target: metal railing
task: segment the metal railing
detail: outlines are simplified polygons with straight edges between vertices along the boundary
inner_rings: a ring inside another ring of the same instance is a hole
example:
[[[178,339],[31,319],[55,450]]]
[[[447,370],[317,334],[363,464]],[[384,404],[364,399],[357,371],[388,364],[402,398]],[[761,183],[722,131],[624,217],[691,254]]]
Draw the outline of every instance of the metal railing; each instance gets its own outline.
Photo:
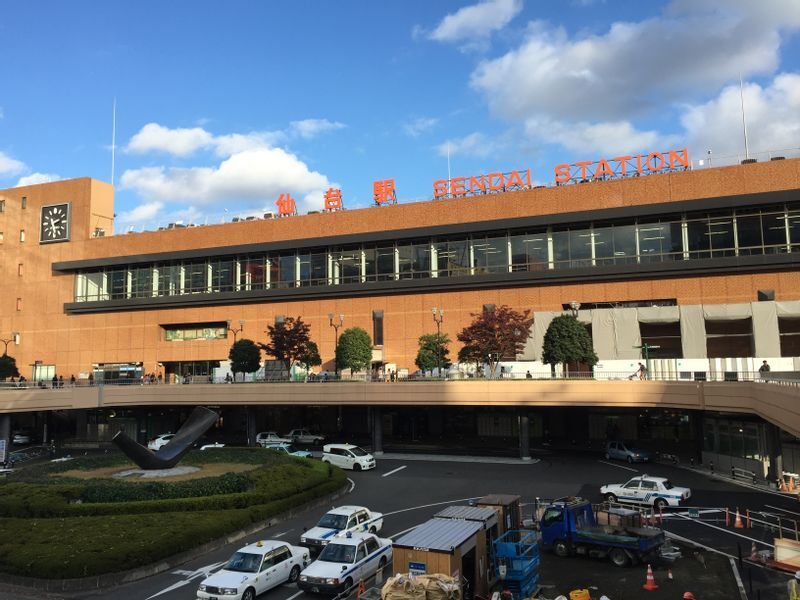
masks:
[[[629,381],[633,384],[645,384],[649,382],[754,382],[790,386],[800,386],[800,372],[774,372],[766,375],[758,372],[677,372],[648,374],[641,380],[638,372],[573,372],[563,373],[559,371],[551,375],[531,374],[516,372],[486,376],[452,372],[445,376],[421,376],[391,377],[387,375],[356,374],[346,377],[332,375],[289,378],[275,375],[234,381],[222,377],[192,376],[171,381],[151,380],[146,378],[102,379],[91,381],[84,379],[77,380],[74,384],[68,381],[62,382],[0,381],[0,390],[44,389],[58,391],[67,391],[77,388],[112,386],[163,386],[198,385],[241,385],[270,383],[291,384],[331,384],[361,382],[412,385],[416,383],[457,381],[472,382],[494,381],[499,383],[529,381],[535,382],[594,381]]]

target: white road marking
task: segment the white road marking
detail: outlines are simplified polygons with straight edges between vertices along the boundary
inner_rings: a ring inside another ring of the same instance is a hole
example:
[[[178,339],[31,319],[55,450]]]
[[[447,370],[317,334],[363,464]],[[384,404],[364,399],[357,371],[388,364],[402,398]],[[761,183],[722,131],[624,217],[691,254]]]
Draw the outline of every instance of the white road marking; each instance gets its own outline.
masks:
[[[391,475],[404,469],[408,466],[404,465],[386,473],[382,474],[382,477],[386,477]]]
[[[275,534],[271,537],[278,538],[279,538],[283,536],[292,531],[294,530],[292,529],[279,533]]]
[[[768,547],[774,549],[774,545],[764,542],[760,540],[743,535],[731,530],[716,526],[706,522],[694,519],[689,518],[682,515],[678,515],[679,517],[689,521],[727,533]]]
[[[347,477],[347,481],[349,481],[351,485],[350,489],[349,489],[348,493],[352,493],[355,487],[355,483],[352,479],[348,478]]]
[[[411,531],[417,528],[419,526],[417,525],[392,535],[388,536],[389,539],[393,539]]]
[[[621,465],[616,464],[602,460],[598,460],[598,462],[604,464],[615,467],[627,470],[629,471],[638,472],[638,470],[630,467],[628,467]]]
[[[730,557],[729,559],[734,576],[739,590],[741,600],[747,600],[747,595],[736,564],[736,559]]]
[[[180,574],[186,578],[154,594],[147,598],[148,600],[192,583],[192,580],[199,577],[206,578],[215,570],[225,564],[225,562],[221,562],[199,568],[195,571],[184,571],[182,570],[174,572],[174,574]]]
[[[463,502],[473,500],[476,498],[483,497],[480,495],[467,498],[451,500],[423,505],[418,506],[384,513],[383,514],[384,517],[392,515],[419,509],[448,504],[451,504],[457,502]]]
[[[781,508],[774,506],[765,504],[764,506],[787,513],[795,515],[800,516],[800,513]]]
[[[285,600],[292,600],[303,594],[304,592],[301,590],[296,593]]]

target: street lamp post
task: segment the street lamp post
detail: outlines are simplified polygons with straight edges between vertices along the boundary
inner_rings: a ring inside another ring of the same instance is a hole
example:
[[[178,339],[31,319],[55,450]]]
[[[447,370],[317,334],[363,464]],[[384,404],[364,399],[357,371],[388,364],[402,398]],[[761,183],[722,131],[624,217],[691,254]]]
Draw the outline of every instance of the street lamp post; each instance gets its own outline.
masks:
[[[6,356],[7,352],[8,344],[14,341],[12,337],[11,339],[0,339],[0,343],[4,343],[4,351],[2,355],[2,356]]]
[[[233,333],[234,337],[234,344],[237,340],[237,335],[243,331],[244,327],[244,320],[239,320],[240,327],[237,329],[231,327],[231,321],[227,321],[227,330]]]
[[[444,309],[442,308],[433,307],[432,310],[433,319],[437,328],[437,372],[439,377],[441,377],[442,367],[441,342],[441,324],[443,323],[444,313]]]
[[[569,304],[571,312],[573,317],[577,318],[579,309],[580,309],[581,305],[581,303],[574,300],[569,303]]]
[[[335,334],[334,359],[335,373],[338,378],[339,373],[338,370],[338,361],[336,357],[336,353],[338,348],[338,332],[339,328],[343,326],[344,318],[344,314],[338,314],[339,319],[338,323],[334,320],[334,316],[333,312],[328,314],[329,321],[329,325],[334,328]]]

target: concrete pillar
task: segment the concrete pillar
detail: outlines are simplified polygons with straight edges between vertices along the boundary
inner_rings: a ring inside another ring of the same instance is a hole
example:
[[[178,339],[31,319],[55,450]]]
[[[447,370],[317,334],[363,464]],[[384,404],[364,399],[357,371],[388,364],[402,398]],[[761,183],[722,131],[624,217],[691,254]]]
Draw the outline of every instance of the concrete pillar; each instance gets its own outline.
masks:
[[[770,423],[764,423],[766,449],[768,454],[769,462],[766,475],[767,481],[772,482],[776,482],[783,472],[781,434],[781,430],[776,426]]]
[[[520,458],[523,460],[531,460],[530,451],[529,426],[529,418],[525,413],[518,416],[519,436]]]
[[[3,449],[3,452],[0,452],[0,466],[8,460],[11,447],[11,419],[9,414],[2,414],[0,417],[0,445]]]
[[[246,418],[246,429],[247,445],[251,447],[256,445],[257,428],[256,415],[256,410],[254,406],[245,406]]]
[[[373,455],[379,456],[383,454],[383,448],[382,444],[383,440],[382,413],[381,407],[377,406],[372,408],[373,425],[372,430],[372,437]]]
[[[87,411],[83,409],[77,411],[76,418],[76,430],[75,437],[79,440],[83,440],[87,439],[87,433],[88,426]]]

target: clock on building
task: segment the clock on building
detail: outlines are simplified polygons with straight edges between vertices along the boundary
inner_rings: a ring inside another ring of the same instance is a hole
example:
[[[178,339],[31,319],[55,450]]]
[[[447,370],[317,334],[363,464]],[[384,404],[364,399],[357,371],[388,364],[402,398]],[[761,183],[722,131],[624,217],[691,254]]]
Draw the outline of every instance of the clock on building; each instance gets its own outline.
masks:
[[[40,243],[46,243],[68,241],[70,232],[70,225],[69,221],[70,213],[70,207],[69,203],[58,204],[43,206],[41,210],[41,218]]]

